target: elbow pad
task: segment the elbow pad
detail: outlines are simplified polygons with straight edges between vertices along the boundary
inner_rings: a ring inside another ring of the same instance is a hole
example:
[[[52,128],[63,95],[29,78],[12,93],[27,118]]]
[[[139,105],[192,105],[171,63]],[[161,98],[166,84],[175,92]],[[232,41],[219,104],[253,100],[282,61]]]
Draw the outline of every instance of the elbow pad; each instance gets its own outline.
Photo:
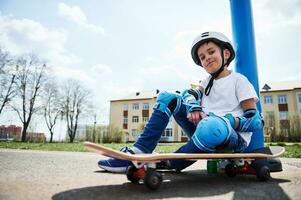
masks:
[[[263,121],[261,116],[259,112],[255,109],[250,109],[245,111],[243,117],[238,117],[239,121],[239,125],[238,126],[235,130],[241,132],[253,132],[259,130],[263,128]],[[225,117],[229,120],[232,127],[234,128],[235,126],[235,117],[231,114],[227,114]]]
[[[263,128],[263,121],[261,116],[259,112],[255,109],[249,109],[251,110],[246,110],[243,117],[239,118],[239,122],[238,131],[245,132],[253,132],[259,130]]]
[[[197,110],[200,111],[202,111],[201,104],[201,100],[203,95],[201,91],[198,89],[190,89],[188,90],[184,90],[182,94],[183,103],[185,104],[187,109],[187,113]]]

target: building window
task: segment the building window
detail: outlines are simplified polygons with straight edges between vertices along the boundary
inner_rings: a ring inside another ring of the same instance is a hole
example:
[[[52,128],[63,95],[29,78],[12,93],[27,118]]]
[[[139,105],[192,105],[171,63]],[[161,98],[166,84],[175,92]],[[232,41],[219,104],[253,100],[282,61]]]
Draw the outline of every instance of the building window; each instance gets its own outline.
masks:
[[[148,122],[149,121],[149,117],[143,117],[143,122]]]
[[[135,123],[139,123],[139,116],[133,116],[132,118],[132,122]]]
[[[123,104],[123,111],[127,111],[128,109],[128,104]]]
[[[143,103],[143,110],[149,110],[149,103]]]
[[[124,117],[123,120],[123,124],[128,124],[128,117]]]
[[[132,109],[135,110],[139,110],[139,103],[135,103],[132,105]]]
[[[280,110],[279,115],[280,120],[288,120],[289,119],[288,112],[289,111],[281,111]]]
[[[297,94],[297,102],[299,110],[300,114],[301,112],[301,94]]]
[[[264,104],[273,104],[273,100],[272,96],[264,96]]]
[[[301,94],[298,94],[298,103],[300,103],[301,105]]]
[[[162,135],[164,137],[172,137],[172,128],[166,128]]]
[[[278,104],[287,104],[287,95],[278,95]]]

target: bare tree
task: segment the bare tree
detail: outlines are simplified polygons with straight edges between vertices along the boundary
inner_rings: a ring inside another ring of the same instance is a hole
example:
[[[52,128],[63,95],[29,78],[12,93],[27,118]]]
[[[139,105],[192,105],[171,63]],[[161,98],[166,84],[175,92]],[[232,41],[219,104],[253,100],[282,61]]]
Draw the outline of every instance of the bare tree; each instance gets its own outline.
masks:
[[[15,73],[13,61],[12,57],[10,56],[8,52],[4,52],[0,47],[0,116],[5,106],[10,102],[13,97],[15,93],[14,87],[14,83],[16,75]]]
[[[90,124],[92,124],[91,121],[92,118],[93,120],[93,124],[92,133],[90,141],[95,142],[96,142],[96,127],[97,121],[96,106],[90,102],[89,104],[88,102],[86,109],[87,109],[85,115],[86,118],[89,119]]]
[[[65,95],[63,105],[65,115],[67,123],[67,130],[70,141],[71,144],[74,140],[78,126],[79,119],[80,117],[84,112],[88,104],[88,99],[89,91],[86,89],[76,81],[74,80],[70,80],[65,84],[66,86],[64,92]]]
[[[18,116],[21,121],[23,125],[21,141],[26,141],[26,136],[27,130],[33,115],[41,108],[35,104],[39,96],[41,91],[41,87],[44,82],[46,64],[41,62],[33,53],[28,55],[24,56],[17,59],[17,65],[19,66],[19,70],[17,71],[15,80],[17,97],[16,101],[11,105],[13,109],[17,112]]]
[[[48,129],[50,133],[50,143],[52,143],[53,139],[54,132],[54,128],[56,124],[58,118],[61,114],[62,112],[59,94],[58,88],[56,84],[52,81],[53,82],[48,82],[45,86],[44,90],[43,91],[43,98],[42,96],[43,102],[43,112],[45,121]]]

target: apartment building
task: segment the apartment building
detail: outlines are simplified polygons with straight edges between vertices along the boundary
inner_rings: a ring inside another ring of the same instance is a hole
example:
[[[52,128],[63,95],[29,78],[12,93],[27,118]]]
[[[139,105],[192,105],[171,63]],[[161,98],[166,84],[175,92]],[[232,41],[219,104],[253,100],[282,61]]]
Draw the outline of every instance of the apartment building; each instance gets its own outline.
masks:
[[[0,141],[18,141],[21,139],[22,127],[14,125],[4,126],[6,125],[0,125]],[[26,141],[35,142],[44,142],[46,141],[46,137],[44,133],[31,132],[27,132],[26,139]]]
[[[285,82],[281,82],[271,83],[264,84],[260,92],[261,93],[261,97],[262,113],[264,117],[265,125],[265,131],[266,135],[270,135],[273,133],[277,136],[282,135],[284,139],[290,137],[297,137],[301,138],[301,129],[300,125],[301,113],[301,81],[289,81]]]
[[[123,130],[125,134],[123,139],[126,141],[135,141],[143,130],[144,126],[148,121],[153,111],[153,107],[156,101],[157,96],[160,91],[158,90],[154,90],[152,91],[147,91],[137,92],[123,98],[114,100],[111,100],[110,111],[110,124],[113,124]],[[179,127],[175,122],[173,118],[171,118],[161,138],[161,142],[167,142],[186,141],[187,139]]]
[[[301,113],[301,81],[295,81],[293,82],[281,82],[264,84],[260,92],[262,109],[265,122],[265,132],[266,140],[270,140],[271,135],[284,135],[284,137],[290,137],[292,132],[299,134],[301,139],[300,125]],[[138,137],[143,129],[144,126],[148,121],[153,111],[153,107],[156,101],[157,95],[161,91],[157,90],[147,91],[137,92],[120,99],[111,100],[110,111],[110,124],[113,124],[124,131],[124,141],[135,141]],[[180,128],[172,117],[171,120],[161,138],[161,142],[176,142],[185,141],[188,139]],[[190,87],[196,87],[198,83],[193,83]]]
[[[4,126],[6,125],[0,125],[0,141],[7,141],[16,140],[20,138],[21,136],[22,127],[14,125]]]

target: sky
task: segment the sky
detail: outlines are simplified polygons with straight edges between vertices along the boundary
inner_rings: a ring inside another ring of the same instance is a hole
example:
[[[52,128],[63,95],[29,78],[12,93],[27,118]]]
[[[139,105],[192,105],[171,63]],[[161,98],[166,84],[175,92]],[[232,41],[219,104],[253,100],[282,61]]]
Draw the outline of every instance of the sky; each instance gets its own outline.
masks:
[[[25,53],[33,52],[47,61],[47,65],[51,66],[53,75],[59,80],[65,80],[70,78],[78,80],[86,87],[92,91],[92,100],[97,108],[99,123],[108,123],[109,118],[110,100],[120,98],[134,92],[145,90],[181,89],[190,87],[190,83],[196,82],[206,77],[206,72],[201,68],[193,63],[190,54],[190,50],[193,39],[199,34],[205,31],[218,31],[224,33],[232,40],[231,13],[229,0],[191,0],[187,1],[179,0],[90,0],[86,1],[68,0],[64,1],[48,0],[43,1],[37,0],[0,0],[0,46],[14,55],[21,55]],[[258,71],[260,85],[270,82],[294,80],[301,80],[301,72],[298,58],[301,51],[301,0],[253,0],[252,2]],[[8,123],[12,120],[1,118],[1,123]]]

